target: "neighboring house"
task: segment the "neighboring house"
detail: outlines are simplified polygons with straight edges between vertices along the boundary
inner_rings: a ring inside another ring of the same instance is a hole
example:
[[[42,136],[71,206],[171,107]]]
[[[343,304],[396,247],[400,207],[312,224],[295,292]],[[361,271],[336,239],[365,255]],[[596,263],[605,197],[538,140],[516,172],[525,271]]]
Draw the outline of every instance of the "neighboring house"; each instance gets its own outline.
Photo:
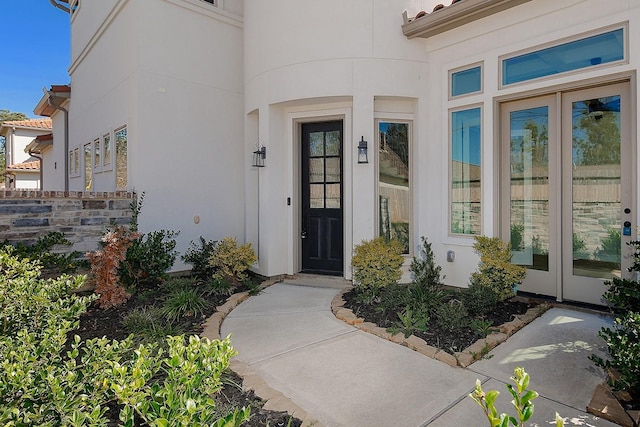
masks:
[[[444,7],[431,0],[328,0],[321,2],[294,0],[103,0],[99,2],[71,0],[57,5],[71,10],[72,57],[70,71],[73,100],[69,106],[69,190],[106,191],[124,189],[147,192],[140,224],[145,231],[161,228],[180,230],[178,250],[183,251],[200,235],[212,240],[231,235],[252,243],[260,259],[255,271],[267,276],[307,271],[351,277],[350,260],[355,245],[379,234],[403,241],[409,263],[424,235],[431,242],[448,284],[465,287],[479,260],[473,250],[474,235],[485,234],[513,241],[516,261],[530,268],[521,290],[587,303],[601,303],[605,279],[627,272],[626,242],[635,238],[638,215],[638,158],[637,71],[640,64],[640,2],[595,0],[458,0]]]
[[[15,121],[4,121],[0,127],[0,135],[5,137],[5,147],[6,169],[4,178],[5,182],[5,188],[10,189],[40,189],[40,166],[39,159],[36,153],[30,152],[27,148],[34,139],[39,136],[51,134],[52,128],[51,120],[47,118],[35,119]]]
[[[42,172],[42,190],[69,190],[68,180],[79,167],[75,163],[79,158],[79,153],[74,153],[75,157],[66,155],[69,151],[68,120],[68,110],[71,99],[71,89],[69,85],[54,85],[44,90],[43,96],[34,109],[34,113],[42,116],[49,117],[52,124],[52,130],[51,134],[39,137],[32,141],[28,148],[35,154],[41,156]],[[68,169],[69,173],[65,173]]]

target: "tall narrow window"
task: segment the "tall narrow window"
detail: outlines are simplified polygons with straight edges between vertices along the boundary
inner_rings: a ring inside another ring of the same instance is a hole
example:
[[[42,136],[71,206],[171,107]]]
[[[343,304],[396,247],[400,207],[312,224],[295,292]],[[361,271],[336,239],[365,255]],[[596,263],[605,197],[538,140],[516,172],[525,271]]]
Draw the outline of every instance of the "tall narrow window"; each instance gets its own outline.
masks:
[[[127,171],[127,128],[123,127],[115,131],[116,153],[116,158],[115,162],[116,168],[116,189],[126,189],[128,184]]]
[[[102,166],[101,161],[101,143],[99,138],[98,138],[94,140],[94,167],[95,171],[100,171]]]
[[[92,143],[84,144],[84,162],[85,172],[84,176],[85,184],[85,190],[92,190]]]
[[[74,148],[73,163],[73,174],[79,176],[80,174],[80,156],[79,147]]]
[[[106,170],[111,169],[111,154],[112,156],[111,149],[112,151],[111,144],[111,135],[108,133],[103,135],[102,142],[102,147],[103,151],[102,160],[103,169]]]
[[[378,190],[379,204],[378,208],[379,226],[379,235],[389,240],[394,239],[399,241],[403,247],[403,253],[409,254],[410,246],[410,228],[411,220],[409,160],[410,162],[409,137],[409,123],[379,122],[378,126],[379,142],[378,169]]]
[[[480,234],[481,230],[481,107],[451,112],[451,122],[450,207],[450,233],[455,234]]]

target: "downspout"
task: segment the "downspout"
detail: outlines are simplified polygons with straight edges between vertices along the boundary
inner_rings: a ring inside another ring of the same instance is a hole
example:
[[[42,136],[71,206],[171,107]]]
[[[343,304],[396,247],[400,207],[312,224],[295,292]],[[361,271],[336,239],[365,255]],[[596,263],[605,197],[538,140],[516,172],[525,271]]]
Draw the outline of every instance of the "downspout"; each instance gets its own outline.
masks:
[[[43,157],[41,157],[36,154],[30,150],[29,149],[28,153],[30,156],[35,158],[39,160],[39,178],[40,186],[39,190],[42,191],[44,186],[43,185]]]
[[[56,94],[52,91],[47,91],[49,96],[48,100],[48,104],[54,108],[63,112],[64,114],[65,125],[64,128],[64,167],[64,191],[67,192],[69,191],[69,171],[68,167],[69,138],[69,115],[68,110],[57,104],[53,100]]]
[[[50,0],[50,2],[53,6],[66,12],[66,13],[70,13],[70,9],[69,8],[58,3],[54,0]]]

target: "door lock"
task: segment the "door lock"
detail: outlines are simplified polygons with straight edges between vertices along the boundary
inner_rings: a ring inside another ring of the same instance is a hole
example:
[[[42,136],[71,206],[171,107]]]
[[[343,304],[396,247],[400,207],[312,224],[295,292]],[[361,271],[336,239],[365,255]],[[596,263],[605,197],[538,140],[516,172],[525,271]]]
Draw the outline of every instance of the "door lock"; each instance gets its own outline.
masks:
[[[302,231],[301,234],[301,239],[306,239],[307,237],[307,233],[306,231]]]

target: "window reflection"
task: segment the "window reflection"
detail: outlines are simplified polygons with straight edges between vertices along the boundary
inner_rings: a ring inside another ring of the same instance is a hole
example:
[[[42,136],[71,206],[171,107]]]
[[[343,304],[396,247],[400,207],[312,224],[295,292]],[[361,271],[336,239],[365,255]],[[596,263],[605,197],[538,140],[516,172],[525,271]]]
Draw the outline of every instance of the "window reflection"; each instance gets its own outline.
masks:
[[[410,244],[410,221],[411,213],[410,200],[409,157],[409,123],[379,122],[379,144],[378,167],[379,171],[378,182],[379,204],[379,235],[389,239],[395,239],[400,241],[403,247],[403,253],[409,254]]]

